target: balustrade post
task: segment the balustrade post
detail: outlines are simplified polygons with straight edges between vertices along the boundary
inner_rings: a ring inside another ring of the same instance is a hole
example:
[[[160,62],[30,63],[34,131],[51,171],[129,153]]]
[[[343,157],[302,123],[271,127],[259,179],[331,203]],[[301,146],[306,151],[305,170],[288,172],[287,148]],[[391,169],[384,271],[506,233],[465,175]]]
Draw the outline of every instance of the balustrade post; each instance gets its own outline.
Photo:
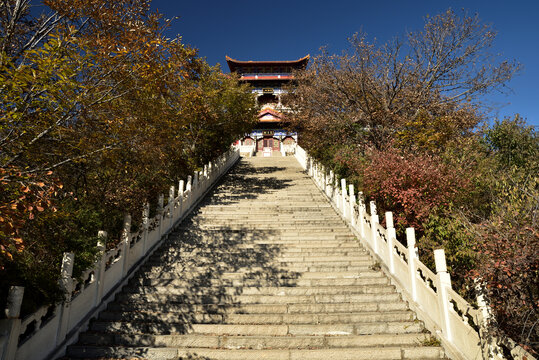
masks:
[[[11,286],[9,290],[5,311],[6,319],[0,320],[0,338],[4,336],[5,340],[3,345],[0,349],[0,360],[10,360],[15,358],[17,350],[21,324],[20,313],[24,292],[24,287],[18,286]]]
[[[126,275],[129,269],[129,257],[131,238],[131,217],[128,213],[124,218],[123,233],[122,231],[123,257],[122,276]]]
[[[349,207],[348,205],[349,211],[349,219],[351,223],[352,227],[356,228],[355,227],[356,223],[356,215],[355,217],[357,204],[356,201],[356,197],[355,193],[354,186],[353,184],[349,184]]]
[[[174,186],[170,186],[169,191],[169,195],[167,207],[168,207],[168,211],[166,215],[168,219],[167,230],[167,231],[173,226],[174,222],[174,216],[176,204],[175,203],[175,188]]]
[[[195,171],[194,174],[192,188],[192,192],[196,194],[197,193],[197,189],[199,184],[199,172],[197,171]]]
[[[395,274],[395,270],[394,247],[394,242],[396,239],[396,232],[394,226],[393,217],[392,212],[385,212],[386,226],[387,249],[388,257],[388,264],[389,270],[391,274]]]
[[[359,192],[358,195],[359,206],[358,211],[358,219],[360,227],[360,234],[363,240],[365,239],[365,225],[364,216],[366,212],[366,207],[364,199],[363,192]]]
[[[143,206],[142,217],[142,228],[143,234],[142,232],[143,250],[143,254],[147,254],[146,253],[149,247],[148,241],[149,235],[150,217],[149,219],[150,213],[150,205],[147,201]]]
[[[379,215],[378,217],[375,201],[370,201],[371,224],[371,239],[374,252],[378,255],[379,255],[379,246],[377,236],[378,231],[377,226],[379,222]]]
[[[192,176],[190,175],[188,175],[186,187],[186,191],[189,192],[192,190]]]
[[[193,176],[189,175],[187,180],[186,187],[187,196],[186,200],[187,200],[186,210],[189,209],[190,206],[192,202],[192,177]]]
[[[417,266],[416,262],[418,261],[418,251],[415,245],[416,241],[415,238],[415,232],[414,228],[406,228],[406,233],[408,253],[407,255],[410,280],[411,287],[410,292],[412,296],[413,301],[417,302]]]
[[[183,207],[184,189],[185,187],[184,180],[180,180],[179,182],[178,189],[178,202],[179,212],[179,216],[180,218],[183,214]]]
[[[169,189],[169,196],[168,203],[169,207],[170,207],[174,208],[175,204],[175,186],[171,185]],[[171,217],[173,212],[171,210],[168,215]]]
[[[201,170],[199,172],[199,192],[198,192],[199,194],[203,192],[204,191],[204,187],[206,183],[206,177],[204,176],[204,172],[205,171]]]
[[[333,170],[330,170],[329,176],[328,185],[326,189],[326,195],[331,199],[329,200],[333,200],[334,184],[334,174]]]
[[[203,170],[203,176],[204,180],[207,180],[208,176],[208,165],[204,165]]]
[[[158,234],[159,234],[158,238],[160,239],[163,234],[163,224],[164,204],[164,194],[160,194],[158,198],[158,204],[157,213],[156,215],[159,221],[158,226]]]
[[[68,329],[70,306],[73,289],[73,283],[72,274],[74,262],[74,253],[69,253],[65,252],[63,256],[61,270],[61,274],[59,282],[62,290],[65,295],[65,299],[60,306],[60,317],[56,341],[56,345],[58,345],[64,340],[69,329]]]
[[[98,238],[97,247],[99,254],[98,266],[97,270],[96,279],[96,290],[94,302],[94,306],[99,304],[103,296],[104,287],[103,289],[104,282],[104,278],[106,269],[106,255],[105,257],[106,249],[106,243],[108,235],[106,231],[98,231]]]
[[[169,191],[168,207],[169,209],[167,215],[169,219],[169,229],[174,223],[174,215],[176,206],[175,201],[175,188],[174,186],[170,186]]]
[[[499,347],[496,339],[489,330],[492,325],[490,322],[492,318],[491,308],[488,304],[484,287],[479,278],[474,279],[477,304],[479,312],[477,322],[479,326],[479,336],[483,355],[483,359],[504,359],[500,348]]]
[[[340,181],[338,177],[336,176],[335,175],[335,180],[333,184],[333,187],[332,200],[336,207],[338,211],[341,211],[341,206],[340,204],[341,200]]]
[[[345,219],[347,218],[347,205],[346,207],[347,199],[346,201],[347,194],[346,183],[346,179],[342,178],[344,179],[341,179],[341,210],[342,214]]]
[[[435,249],[434,253],[436,272],[437,286],[437,296],[439,304],[439,308],[441,313],[442,331],[445,337],[449,342],[453,342],[453,333],[450,321],[450,307],[453,307],[449,301],[449,297],[448,290],[451,289],[451,281],[449,273],[447,271],[446,261],[444,249]]]
[[[322,166],[322,170],[321,168],[322,174],[321,178],[322,186],[322,190],[325,194],[326,193],[327,179],[327,175],[325,166]]]

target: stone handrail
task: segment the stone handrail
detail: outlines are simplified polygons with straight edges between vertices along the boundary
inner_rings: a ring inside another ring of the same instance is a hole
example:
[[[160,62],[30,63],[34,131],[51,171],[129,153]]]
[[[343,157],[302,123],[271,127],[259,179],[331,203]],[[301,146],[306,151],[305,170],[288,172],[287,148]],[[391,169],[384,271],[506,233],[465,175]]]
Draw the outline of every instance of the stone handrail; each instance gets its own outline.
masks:
[[[371,200],[368,211],[361,191],[356,198],[353,184],[348,185],[345,179],[338,181],[332,171],[327,171],[324,166],[309,156],[305,150],[297,145],[295,155],[298,161],[321,191],[326,195],[332,204],[358,237],[362,243],[380,263],[381,267],[404,297],[409,303],[410,307],[425,324],[426,328],[440,340],[447,354],[453,359],[477,360],[482,359],[504,359],[496,343],[486,330],[489,313],[488,306],[484,299],[478,297],[477,308],[471,305],[451,288],[451,281],[446,265],[444,249],[434,250],[436,269],[436,274],[420,261],[413,228],[406,229],[406,247],[397,240],[391,212],[385,212],[386,228],[380,225],[375,203]],[[525,352],[520,346],[517,351],[512,351],[516,359],[532,359],[531,355]]]
[[[256,151],[256,145],[254,144],[252,145],[239,145],[239,149],[241,154],[250,154],[247,156],[253,156]]]
[[[202,171],[196,172],[185,181],[180,180],[177,192],[174,186],[170,188],[167,205],[162,194],[159,198],[159,207],[156,217],[149,218],[149,204],[144,205],[141,229],[131,233],[131,217],[127,214],[124,220],[124,231],[120,242],[115,248],[105,251],[106,232],[100,232],[98,246],[101,254],[92,267],[83,272],[80,283],[71,276],[75,257],[71,252],[64,255],[60,277],[60,284],[65,293],[65,299],[62,303],[40,308],[34,313],[20,320],[19,316],[24,287],[11,287],[6,312],[7,318],[0,321],[0,360],[25,359],[33,359],[37,360],[54,358],[62,355],[68,345],[76,341],[78,333],[86,329],[89,319],[103,309],[137,269],[151,254],[174,228],[196,205],[212,187],[236,162],[240,157],[238,149],[232,149],[204,167]]]

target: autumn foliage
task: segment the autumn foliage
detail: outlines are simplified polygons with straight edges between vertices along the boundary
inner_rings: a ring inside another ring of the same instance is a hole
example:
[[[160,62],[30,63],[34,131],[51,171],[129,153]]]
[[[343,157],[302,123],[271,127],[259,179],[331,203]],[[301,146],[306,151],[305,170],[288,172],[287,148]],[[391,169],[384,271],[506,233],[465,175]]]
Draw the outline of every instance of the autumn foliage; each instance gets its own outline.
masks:
[[[391,208],[394,213],[395,224],[401,231],[406,227],[413,226],[418,232],[423,233],[423,227],[432,213],[447,207],[453,202],[460,191],[465,191],[470,182],[459,170],[453,168],[436,155],[421,153],[413,153],[405,151],[400,152],[393,147],[381,151],[375,150],[369,154],[369,164],[363,169],[363,188],[366,194],[371,196],[386,209]]]
[[[0,4],[0,290],[0,302],[4,302],[9,285],[26,286],[23,311],[30,311],[37,306],[56,300],[61,296],[58,290],[59,264],[64,251],[75,251],[75,276],[95,260],[97,230],[109,231],[111,247],[118,238],[124,213],[131,213],[137,227],[144,202],[150,202],[154,212],[158,195],[168,191],[168,187],[228,149],[232,142],[251,128],[255,119],[252,95],[232,76],[226,76],[197,56],[197,50],[183,44],[180,37],[170,39],[164,36],[168,23],[160,14],[150,10],[150,2],[143,0],[104,1],[100,0],[45,0],[43,14],[37,17],[30,14],[30,0],[8,0]]]
[[[484,284],[497,320],[491,324],[493,333],[508,335],[529,349],[536,351],[539,337],[538,296],[538,203],[539,143],[537,131],[517,116],[487,126],[482,103],[485,94],[503,90],[506,83],[520,68],[518,63],[501,59],[490,51],[496,34],[490,26],[481,24],[477,15],[458,14],[450,10],[445,13],[425,19],[425,28],[381,44],[369,42],[366,33],[357,34],[350,38],[350,48],[339,55],[328,54],[325,49],[311,61],[310,69],[296,74],[297,86],[286,99],[292,108],[291,127],[301,133],[301,146],[341,177],[346,177],[371,200],[375,200],[380,212],[393,211],[399,240],[404,241],[404,229],[412,225],[416,230],[421,260],[433,269],[432,250],[444,247],[454,287],[471,302],[475,302],[475,280]]]

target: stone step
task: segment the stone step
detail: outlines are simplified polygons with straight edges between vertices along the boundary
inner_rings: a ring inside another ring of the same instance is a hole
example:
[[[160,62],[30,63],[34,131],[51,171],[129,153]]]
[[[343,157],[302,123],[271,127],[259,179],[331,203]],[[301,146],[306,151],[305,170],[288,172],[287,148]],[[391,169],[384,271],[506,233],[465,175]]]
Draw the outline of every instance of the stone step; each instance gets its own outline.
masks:
[[[348,324],[344,323],[336,324],[281,324],[277,325],[267,324],[233,324],[227,323],[205,324],[193,324],[184,322],[178,323],[164,322],[143,322],[131,321],[127,322],[115,321],[93,321],[90,325],[90,331],[101,332],[136,334],[183,334],[188,333],[218,335],[245,336],[270,336],[325,335],[343,335],[386,334],[417,333],[422,331],[423,327],[422,323],[418,321],[385,321]]]
[[[186,322],[203,324],[210,323],[247,324],[342,324],[388,321],[409,321],[413,320],[413,313],[409,311],[375,312],[351,313],[336,313],[330,314],[320,313],[298,314],[219,314],[193,313],[181,313],[177,312],[156,314],[150,311],[127,312],[105,311],[99,315],[99,321],[161,322],[172,323],[184,323]]]
[[[228,304],[224,303],[218,304],[202,304],[143,302],[121,302],[115,301],[108,304],[108,310],[119,312],[135,311],[174,312],[186,313],[231,314],[297,314],[320,313],[341,313],[391,311],[409,310],[407,304],[402,301],[350,303],[308,304]]]
[[[104,346],[115,344],[120,346],[139,347],[143,346],[187,348],[195,347],[202,348],[247,349],[284,349],[313,348],[352,348],[394,346],[417,346],[431,339],[429,334],[420,333],[400,334],[353,335],[340,337],[334,336],[234,336],[198,335],[194,334],[180,335],[142,335],[99,333],[82,333],[80,339],[80,343],[90,345],[98,344]]]
[[[325,245],[329,247],[339,247],[337,245],[352,246],[357,242],[353,241],[345,241],[348,239],[341,239],[341,236],[336,235],[336,236],[317,237],[313,236],[305,237],[270,238],[266,237],[266,238],[261,237],[256,239],[250,240],[246,239],[244,243],[247,243],[255,245],[274,245],[274,250],[278,244],[280,249],[286,249],[289,247],[319,247]]]
[[[219,274],[218,278],[223,280],[250,279],[268,279],[283,280],[306,279],[353,279],[379,277],[384,277],[382,272],[369,269],[361,272],[353,271],[340,271],[338,272],[328,271],[297,273],[289,271],[290,272],[282,272],[275,274],[261,273],[257,271],[252,271],[244,268],[245,272],[224,272]],[[177,272],[165,271],[156,271],[154,272],[148,272],[144,274],[144,278],[151,279],[159,278],[162,279],[196,279],[205,281],[208,279],[200,279],[202,273],[198,272],[187,272],[181,271]],[[140,270],[145,270],[142,266]]]
[[[221,224],[268,224],[279,227],[290,224],[306,225],[313,224],[324,224],[328,226],[345,226],[344,222],[340,219],[333,217],[313,217],[292,218],[287,216],[279,217],[273,217],[268,219],[262,218],[257,218],[251,215],[249,216],[241,217],[230,214],[225,217],[213,216],[198,216],[195,218],[191,219],[189,224],[199,224],[208,222],[212,223]]]
[[[345,286],[368,285],[382,285],[390,283],[387,278],[378,276],[379,277],[347,279],[349,278],[333,279],[271,279],[267,280],[257,279],[209,279],[207,283],[209,286],[258,287],[266,287],[270,284],[276,284],[280,286],[296,286],[300,287],[321,286]],[[130,285],[159,286],[188,287],[193,286],[189,279],[174,279],[152,278],[146,278],[142,275],[139,277],[135,278],[130,281]]]
[[[374,263],[371,261],[362,265],[337,266],[327,265],[320,265],[306,266],[294,263],[289,265],[284,263],[276,264],[269,263],[264,266],[253,266],[248,263],[244,265],[239,264],[235,265],[228,265],[221,267],[217,264],[214,265],[214,269],[220,272],[227,271],[232,271],[239,274],[247,274],[269,272],[278,272],[301,273],[302,276],[312,273],[333,273],[348,272],[352,273],[365,272],[371,270]],[[146,264],[141,267],[144,272],[161,274],[165,272],[171,272],[179,275],[187,273],[192,273],[199,274],[204,273],[207,269],[205,265],[197,266],[194,264],[180,264],[176,265],[172,264],[156,265]]]
[[[310,259],[314,257],[322,257],[327,258],[337,256],[341,258],[352,257],[364,260],[372,258],[370,254],[358,247],[342,248],[338,248],[334,249],[330,248],[286,247],[288,248],[275,249],[280,258],[291,257],[303,257],[306,259]],[[186,246],[179,248],[170,248],[158,250],[152,254],[151,259],[156,260],[163,260],[176,259],[181,256],[183,257],[202,256],[214,255],[220,251],[220,245],[204,247]],[[262,245],[252,244],[244,244],[244,246],[235,246],[237,248],[226,252],[226,254],[240,256],[245,256],[249,251],[252,256],[264,255],[268,253],[273,253],[271,247]]]
[[[284,215],[272,213],[268,218],[262,216],[255,219],[264,222],[276,221],[276,219],[283,220],[330,220],[344,222],[340,217],[333,213],[325,212],[318,212],[314,214],[297,213]],[[217,212],[213,213],[207,212],[201,212],[196,214],[196,219],[199,220],[203,219],[210,220],[228,220],[235,221],[254,220],[253,214],[249,212],[241,212],[243,213],[236,212],[232,213],[226,212]],[[195,219],[194,215],[191,219]]]
[[[255,218],[243,220],[244,219],[231,219],[209,218],[203,219],[197,218],[189,222],[190,226],[195,228],[204,229],[204,226],[219,226],[225,229],[227,229],[232,226],[241,226],[245,229],[248,229],[252,226],[260,226],[264,228],[292,230],[300,228],[304,231],[313,228],[325,229],[323,231],[334,231],[338,229],[342,231],[350,231],[341,220],[321,219],[273,219],[266,221],[262,221]]]
[[[325,196],[321,194],[304,194],[298,193],[296,194],[272,194],[272,196],[258,196],[254,206],[252,202],[232,197],[219,199],[205,203],[200,209],[215,209],[222,205],[219,201],[227,200],[236,202],[242,208],[250,208],[267,211],[268,208],[288,206],[286,208],[306,207],[304,206],[320,205],[325,206],[327,201]],[[260,204],[264,203],[264,206],[257,205],[256,203]],[[278,201],[274,200],[278,197]],[[235,209],[228,209],[233,211]]]
[[[339,229],[331,228],[326,227],[323,223],[319,224],[283,224],[282,226],[275,224],[261,224],[257,223],[251,224],[227,224],[225,225],[209,223],[199,224],[198,223],[197,228],[203,230],[265,230],[278,230],[287,233],[296,233],[297,235],[301,235],[314,231],[322,233],[336,233],[340,232],[347,235],[351,233],[347,229],[343,227]]]
[[[238,165],[179,227],[175,229],[100,314],[90,322],[90,329],[80,335],[79,342],[68,347],[68,356],[72,358],[113,358],[186,359],[288,359],[442,359],[445,352],[439,347],[423,346],[432,342],[431,337],[383,272],[376,267],[374,260],[320,191],[292,157],[264,158],[243,159]]]
[[[413,360],[418,359],[440,359],[443,355],[443,351],[438,347],[412,347],[408,348],[392,347],[374,347],[327,349],[268,349],[264,350],[244,349],[235,350],[229,349],[189,348],[190,349],[159,347],[161,348],[143,347],[128,347],[120,348],[116,347],[70,346],[68,350],[68,356],[79,359],[90,358],[123,359],[128,358],[133,359],[138,358],[167,360],[171,359],[186,359],[201,360],[205,359],[220,360],[260,360],[264,359],[275,360],[326,360],[330,358],[345,360],[380,359],[380,360],[407,359]]]
[[[264,257],[260,257],[259,261],[253,261],[253,263],[266,263],[259,266],[250,266],[249,270],[267,270],[271,266],[279,267],[283,269],[302,271],[318,271],[314,269],[326,269],[334,272],[338,268],[342,269],[349,268],[350,271],[355,270],[362,270],[367,269],[375,263],[372,259],[363,260],[343,261],[301,261],[287,262],[276,259],[268,259]],[[172,270],[180,269],[183,270],[198,269],[203,270],[207,264],[212,264],[215,268],[228,269],[234,270],[234,266],[239,265],[230,264],[226,262],[212,262],[211,258],[201,259],[192,258],[188,259],[182,259],[182,261],[174,261],[170,260],[161,262],[153,260],[148,261],[144,266],[150,270],[166,268]]]
[[[208,237],[213,239],[226,236],[227,238],[231,237],[233,239],[237,238],[246,239],[258,239],[261,237],[291,239],[297,238],[314,239],[330,239],[334,236],[339,236],[339,239],[358,239],[345,228],[321,228],[317,227],[308,229],[301,227],[299,232],[297,228],[256,229],[261,233],[252,233],[251,229],[238,226],[235,228],[227,227],[221,228],[216,225],[214,229],[200,228],[190,228],[187,230],[179,227],[179,231],[172,234],[172,240],[183,238],[190,236],[204,237]],[[313,229],[319,231],[315,233],[311,233]]]
[[[318,203],[306,202],[302,204],[296,204],[286,205],[281,202],[263,202],[263,211],[261,211],[261,204],[255,204],[251,203],[240,204],[242,203],[236,203],[232,211],[228,205],[205,205],[201,210],[229,212],[228,213],[240,210],[251,212],[254,214],[274,213],[282,210],[285,211],[297,211],[297,212],[313,210],[329,210],[333,207],[328,203]],[[269,210],[273,210],[270,213]]]
[[[341,255],[327,255],[321,256],[317,254],[309,256],[304,256],[304,254],[283,256],[282,253],[270,260],[275,263],[280,263],[284,265],[289,264],[314,265],[330,265],[339,266],[365,264],[369,264],[373,262],[369,255],[355,256],[349,255],[345,256]],[[158,257],[153,256],[149,259],[148,264],[166,264],[170,262],[174,263],[178,261],[178,255],[174,254],[170,254],[170,256],[162,255]],[[197,252],[192,255],[188,253],[183,253],[182,255],[194,261],[203,263],[208,260],[215,260],[215,252],[205,254]],[[267,254],[255,252],[251,255],[255,258],[263,256]],[[220,265],[220,263],[216,263],[216,265]]]
[[[241,294],[242,295],[263,295],[286,296],[301,296],[324,295],[357,294],[383,294],[394,293],[395,289],[393,285],[387,284],[383,285],[345,286],[328,286],[306,287],[244,287],[240,288],[236,287],[229,287],[219,286],[220,294],[233,295]],[[166,286],[126,286],[121,290],[125,293],[144,294],[152,294],[183,295],[196,296],[211,294],[215,287],[205,286],[199,287],[195,289],[191,287],[176,287],[168,285]]]
[[[180,295],[173,295],[158,293],[145,294],[135,293],[121,293],[116,296],[116,301],[123,302],[150,302],[173,303],[200,304],[300,304],[333,303],[366,302],[384,302],[401,301],[399,293],[349,294],[341,294],[299,295],[285,295],[281,296],[263,295],[237,295],[233,296],[217,293],[205,295],[192,295],[188,294]]]

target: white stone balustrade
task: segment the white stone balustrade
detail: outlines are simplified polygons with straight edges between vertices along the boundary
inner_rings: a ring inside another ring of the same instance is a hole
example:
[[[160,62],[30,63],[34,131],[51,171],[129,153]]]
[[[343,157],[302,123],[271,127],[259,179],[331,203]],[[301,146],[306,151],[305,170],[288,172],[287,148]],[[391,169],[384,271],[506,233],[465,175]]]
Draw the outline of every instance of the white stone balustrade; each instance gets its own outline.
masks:
[[[149,219],[150,208],[148,203],[144,206],[141,227],[137,232],[131,232],[131,216],[126,214],[121,241],[115,248],[105,251],[107,233],[103,232],[98,233],[98,248],[101,255],[91,268],[86,270],[82,276],[83,281],[79,283],[72,277],[73,264],[77,257],[71,253],[65,253],[59,281],[65,292],[65,300],[60,304],[42,308],[23,319],[19,317],[24,287],[11,287],[8,299],[8,305],[6,309],[6,319],[0,320],[0,360],[16,360],[55,358],[61,356],[68,345],[76,341],[79,332],[86,329],[89,319],[103,309],[136,270],[151,254],[174,227],[193,210],[196,205],[213,186],[240,158],[239,149],[232,149],[204,167],[203,172],[194,172],[194,178],[190,174],[186,182],[180,180],[177,193],[172,185],[169,191],[168,202],[164,205],[164,195],[159,196],[157,215]]]
[[[348,223],[363,244],[380,263],[384,271],[389,275],[392,282],[399,290],[429,331],[437,336],[450,358],[473,360],[502,358],[495,344],[489,344],[480,335],[477,329],[484,327],[486,313],[484,309],[476,309],[451,288],[450,276],[447,270],[443,248],[435,251],[436,275],[420,261],[413,228],[406,229],[407,248],[397,240],[391,211],[385,214],[386,228],[380,225],[374,201],[370,201],[370,213],[367,212],[362,192],[358,192],[357,199],[352,186],[347,191],[345,178],[341,180],[341,186],[336,185],[335,175],[311,157],[300,146],[296,146],[295,156],[299,163],[313,179],[314,182],[333,204],[335,208]],[[516,359],[532,359],[521,347],[516,346],[512,352]]]

